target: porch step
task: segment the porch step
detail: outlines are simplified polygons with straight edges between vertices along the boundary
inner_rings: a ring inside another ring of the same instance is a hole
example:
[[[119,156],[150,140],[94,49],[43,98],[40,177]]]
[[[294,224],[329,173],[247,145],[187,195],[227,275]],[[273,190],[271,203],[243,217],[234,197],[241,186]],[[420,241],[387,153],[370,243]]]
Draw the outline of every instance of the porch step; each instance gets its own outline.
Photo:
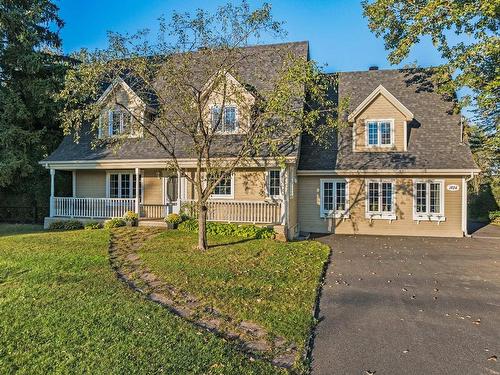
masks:
[[[138,225],[138,226],[149,227],[160,227],[167,228],[167,223],[166,223],[162,220],[139,220]]]

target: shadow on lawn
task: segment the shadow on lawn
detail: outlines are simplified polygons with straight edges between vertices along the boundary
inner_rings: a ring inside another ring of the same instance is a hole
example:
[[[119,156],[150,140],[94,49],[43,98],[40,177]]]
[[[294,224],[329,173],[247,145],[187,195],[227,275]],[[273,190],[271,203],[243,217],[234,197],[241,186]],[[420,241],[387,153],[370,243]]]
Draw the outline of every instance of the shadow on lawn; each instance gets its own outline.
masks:
[[[245,238],[243,239],[235,239],[235,241],[231,241],[222,243],[218,243],[210,245],[209,244],[209,249],[223,246],[232,245],[249,242],[250,241],[255,240],[255,238]]]

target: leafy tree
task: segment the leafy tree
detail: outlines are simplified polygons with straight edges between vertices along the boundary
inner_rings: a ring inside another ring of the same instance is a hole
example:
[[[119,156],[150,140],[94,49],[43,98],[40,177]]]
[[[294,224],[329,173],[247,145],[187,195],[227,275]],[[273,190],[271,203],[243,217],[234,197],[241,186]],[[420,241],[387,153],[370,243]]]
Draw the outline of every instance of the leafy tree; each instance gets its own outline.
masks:
[[[162,17],[154,44],[147,30],[131,36],[111,34],[109,47],[105,50],[92,52],[82,51],[78,56],[81,62],[76,69],[68,72],[60,98],[65,104],[63,115],[63,126],[68,133],[72,132],[77,139],[88,123],[97,135],[104,103],[97,101],[106,86],[122,78],[147,105],[144,110],[137,112],[120,101],[119,90],[112,90],[111,97],[114,105],[126,112],[131,120],[128,134],[123,137],[95,139],[95,144],[113,144],[117,147],[130,140],[130,134],[140,133],[160,145],[170,161],[166,167],[180,174],[194,187],[199,228],[199,248],[204,251],[207,247],[206,229],[207,202],[217,184],[231,175],[237,166],[250,165],[263,154],[282,165],[290,147],[296,147],[302,131],[313,132],[316,139],[321,139],[322,130],[335,126],[336,104],[326,95],[331,84],[313,62],[293,54],[285,44],[281,49],[241,48],[260,41],[265,37],[278,37],[284,34],[281,23],[273,20],[269,4],[252,10],[245,1],[238,5],[230,4],[222,6],[213,14],[199,10],[193,15],[175,13],[168,25]],[[240,126],[242,131],[234,135],[221,135],[220,131],[225,125],[223,114],[229,103],[236,104],[242,119]],[[249,86],[238,68],[245,64],[251,64],[253,79],[265,82],[259,90]],[[181,163],[187,153],[194,162],[193,173],[188,173]],[[276,69],[275,74],[268,74],[268,69]],[[214,104],[219,112],[210,110]]]
[[[59,108],[52,95],[61,89],[66,67],[58,53],[61,42],[57,32],[64,24],[57,14],[58,8],[50,0],[1,0],[0,5],[0,189],[14,193],[29,193],[32,197],[40,190],[46,190],[48,180],[45,170],[39,166],[38,162],[59,144],[62,134],[57,117]]]
[[[364,15],[368,18],[370,29],[378,36],[384,39],[386,49],[390,50],[389,61],[394,64],[399,63],[408,56],[412,47],[420,41],[422,37],[428,36],[447,63],[436,70],[436,79],[441,89],[453,93],[460,88],[469,88],[473,94],[465,96],[462,105],[472,104],[475,108],[476,120],[483,127],[487,134],[488,148],[497,153],[500,151],[499,125],[500,127],[500,39],[498,32],[500,25],[500,0],[485,1],[475,0],[419,0],[415,1],[399,0],[363,0]]]

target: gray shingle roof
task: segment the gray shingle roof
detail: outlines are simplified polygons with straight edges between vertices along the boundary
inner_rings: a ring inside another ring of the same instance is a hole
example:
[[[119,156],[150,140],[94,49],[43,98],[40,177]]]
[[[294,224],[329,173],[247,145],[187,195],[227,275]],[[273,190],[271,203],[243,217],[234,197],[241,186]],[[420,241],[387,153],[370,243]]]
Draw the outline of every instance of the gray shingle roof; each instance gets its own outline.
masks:
[[[94,136],[87,130],[81,130],[79,143],[74,143],[72,135],[65,137],[57,149],[41,162],[76,161],[118,160],[132,159],[136,160],[147,159],[158,159],[165,160],[169,156],[153,138],[149,137],[128,139],[121,144],[120,148],[104,144],[97,147],[92,147]],[[295,42],[289,43],[244,47],[245,58],[236,65],[232,74],[244,85],[257,92],[270,89],[273,84],[273,79],[278,73],[288,53],[293,53],[296,57],[308,58],[308,42]],[[225,135],[220,137],[212,149],[217,156],[230,156],[234,155],[241,140],[241,136],[235,135]],[[176,142],[176,152],[177,158],[189,158],[194,157],[192,143],[185,137],[179,137]],[[282,147],[284,156],[298,156],[298,142],[287,144]],[[198,85],[203,86],[208,79],[207,72],[202,69],[194,74]],[[142,91],[141,82],[136,80],[124,78],[133,90]],[[267,156],[266,150],[262,150],[259,156]],[[194,53],[192,58],[197,59],[201,57]]]
[[[313,143],[308,135],[302,137],[299,166],[299,170],[356,170],[379,169],[472,169],[476,168],[468,145],[461,143],[461,135],[460,114],[452,114],[453,100],[444,98],[441,94],[436,93],[428,76],[429,70],[418,69],[408,69],[404,70],[381,70],[339,73],[339,81],[338,94],[340,99],[348,97],[350,101],[350,111],[354,110],[377,86],[382,85],[414,114],[414,120],[409,124],[408,145],[407,152],[352,152],[352,132],[351,127],[339,130],[338,134],[331,134],[332,141],[326,147]]]

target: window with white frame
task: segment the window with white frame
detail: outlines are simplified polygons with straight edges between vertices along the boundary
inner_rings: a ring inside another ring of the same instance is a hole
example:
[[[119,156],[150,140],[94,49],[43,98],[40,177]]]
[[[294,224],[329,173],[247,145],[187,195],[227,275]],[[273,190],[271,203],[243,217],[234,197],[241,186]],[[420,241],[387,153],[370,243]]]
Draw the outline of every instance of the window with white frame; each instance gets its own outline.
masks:
[[[99,137],[103,137],[104,135],[103,129],[105,124],[107,124],[107,136],[111,137],[119,135],[127,131],[129,126],[131,117],[129,113],[124,110],[118,109],[114,110],[110,110],[102,114],[99,119],[100,126],[99,127]]]
[[[366,138],[367,146],[376,147],[380,147],[389,146],[393,145],[394,141],[393,126],[393,120],[367,120],[366,123]]]
[[[393,181],[387,180],[369,180],[367,183],[366,212],[368,218],[380,218],[395,219],[395,185]]]
[[[420,220],[444,220],[444,200],[443,181],[437,180],[418,180],[414,182],[414,218]]]
[[[281,196],[281,170],[279,169],[272,169],[268,171],[268,195],[271,197],[277,197]]]
[[[320,213],[322,217],[345,217],[347,212],[348,202],[348,185],[346,180],[322,179],[320,189],[320,196],[321,204]]]
[[[216,132],[225,133],[233,133],[238,131],[237,110],[236,106],[225,106],[222,114],[221,107],[215,106],[211,110],[211,117],[212,127]]]
[[[135,173],[125,172],[114,172],[108,174],[108,185],[107,189],[109,198],[136,198],[136,177]],[[142,179],[139,175],[139,191],[142,192]]]
[[[233,195],[233,175],[229,175],[231,176],[226,176],[221,179],[219,183],[215,186],[213,191],[211,195],[214,198],[231,198]],[[214,178],[210,178],[210,180],[216,179],[216,177],[212,177]]]

